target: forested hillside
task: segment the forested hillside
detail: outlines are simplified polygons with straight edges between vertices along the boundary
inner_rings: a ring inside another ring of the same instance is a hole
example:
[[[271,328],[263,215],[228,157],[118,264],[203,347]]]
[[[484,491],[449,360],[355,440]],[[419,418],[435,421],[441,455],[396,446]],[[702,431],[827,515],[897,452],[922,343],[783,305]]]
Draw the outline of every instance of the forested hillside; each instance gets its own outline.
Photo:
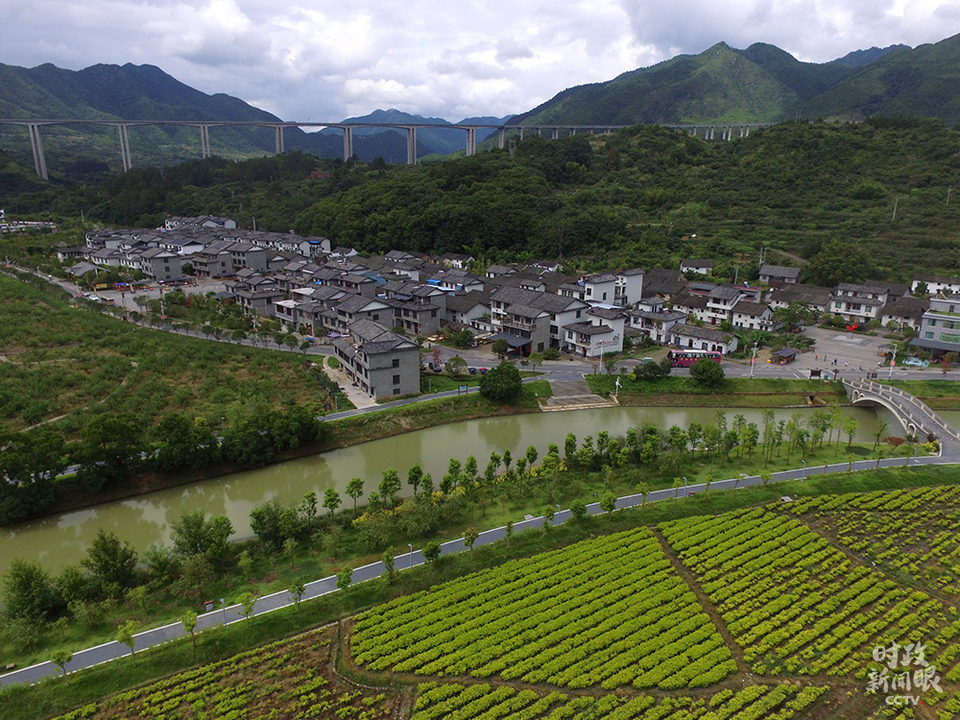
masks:
[[[481,260],[505,262],[540,256],[562,259],[572,267],[588,270],[616,266],[675,266],[681,257],[700,256],[722,260],[726,271],[743,279],[755,272],[759,248],[784,251],[809,262],[808,280],[824,284],[875,277],[904,280],[916,271],[953,273],[960,258],[960,199],[950,197],[960,161],[960,133],[935,120],[872,120],[861,124],[784,123],[729,142],[709,142],[661,127],[640,126],[609,135],[579,135],[557,141],[528,137],[513,150],[483,152],[472,157],[415,167],[340,162],[296,153],[242,162],[214,158],[160,170],[147,168],[112,177],[101,188],[49,189],[39,193],[0,191],[0,200],[10,213],[80,215],[108,224],[159,226],[163,216],[209,213],[236,217],[241,226],[272,230],[327,236],[335,243],[373,252],[401,249],[430,253],[467,250]],[[787,265],[797,261],[777,254],[767,257]]]

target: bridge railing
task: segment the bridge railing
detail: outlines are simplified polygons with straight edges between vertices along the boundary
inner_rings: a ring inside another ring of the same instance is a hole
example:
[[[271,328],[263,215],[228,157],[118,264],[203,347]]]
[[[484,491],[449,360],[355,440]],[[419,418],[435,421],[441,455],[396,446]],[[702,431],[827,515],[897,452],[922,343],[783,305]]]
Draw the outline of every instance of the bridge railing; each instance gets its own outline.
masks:
[[[881,399],[895,412],[900,411],[905,419],[914,421],[918,426],[918,430],[924,430],[930,426],[940,432],[941,436],[947,436],[955,440],[960,440],[960,433],[946,422],[924,403],[915,396],[898,388],[870,381],[855,379],[844,380],[845,385],[869,395],[871,394]]]

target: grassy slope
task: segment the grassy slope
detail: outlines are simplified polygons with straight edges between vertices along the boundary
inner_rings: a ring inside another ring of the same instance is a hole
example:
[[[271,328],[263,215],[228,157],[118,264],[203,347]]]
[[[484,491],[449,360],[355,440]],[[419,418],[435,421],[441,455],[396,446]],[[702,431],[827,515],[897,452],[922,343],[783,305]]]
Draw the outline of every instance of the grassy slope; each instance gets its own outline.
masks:
[[[0,345],[5,359],[0,365],[0,414],[11,420],[9,428],[15,431],[36,423],[54,421],[54,426],[70,435],[92,414],[105,410],[134,412],[146,426],[151,426],[166,412],[186,412],[195,417],[204,417],[215,427],[257,405],[281,409],[294,404],[324,402],[325,395],[304,365],[303,356],[213,342],[146,329],[105,314],[76,308],[65,295],[55,296],[0,275]]]

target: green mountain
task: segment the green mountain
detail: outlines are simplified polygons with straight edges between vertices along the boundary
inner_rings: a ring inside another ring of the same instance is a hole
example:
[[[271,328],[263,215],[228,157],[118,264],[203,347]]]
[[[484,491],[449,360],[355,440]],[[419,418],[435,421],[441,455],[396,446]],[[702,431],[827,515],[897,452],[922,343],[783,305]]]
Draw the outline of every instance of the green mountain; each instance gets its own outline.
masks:
[[[465,151],[465,131],[454,129],[431,128],[417,130],[418,158],[432,154],[446,155]],[[343,122],[366,123],[450,125],[454,124],[442,118],[420,116],[391,108],[387,110],[379,109],[365,116],[347,118]],[[381,155],[388,163],[401,164],[406,162],[406,133],[403,129],[387,131],[402,138],[402,146],[395,151],[391,148]],[[496,125],[504,123],[513,116],[501,118],[487,116],[483,117],[464,118],[460,124],[489,124]],[[355,139],[363,137],[369,138],[385,132],[380,128],[356,128],[352,134]],[[478,144],[496,132],[496,130],[486,130],[482,129],[477,131]],[[341,137],[339,129],[323,129],[320,134]]]
[[[745,123],[772,122],[807,114],[807,106],[825,93],[862,73],[889,55],[910,54],[910,49],[902,46],[851,53],[845,58],[822,64],[800,62],[787,52],[769,44],[757,43],[744,50],[737,50],[721,42],[698,55],[682,55],[650,67],[625,73],[608,82],[576,87],[563,91],[549,101],[515,119],[524,124],[618,124]]]
[[[96,65],[76,72],[46,64],[30,69],[0,64],[0,118],[135,120],[228,120],[246,122],[280,122],[280,118],[226,94],[208,95],[185,85],[156,67],[148,65]],[[76,178],[78,172],[86,176],[120,170],[120,152],[115,128],[87,126],[49,126],[41,129],[49,172]],[[134,167],[169,165],[200,157],[199,131],[195,128],[165,127],[131,127],[128,131]],[[212,153],[233,160],[272,154],[276,145],[270,128],[211,128],[210,137]],[[369,161],[378,156],[406,162],[406,139],[394,131],[373,129],[354,138],[354,150],[361,160]],[[284,131],[285,149],[305,151],[323,157],[342,157],[342,137],[339,131],[327,133],[306,133],[293,127]],[[32,168],[32,154],[26,128],[0,125],[0,147],[18,161]],[[428,144],[422,144],[420,155],[435,152]]]
[[[859,120],[868,116],[896,116],[937,117],[952,126],[960,121],[960,34],[934,44],[923,45],[913,49],[900,47],[874,60],[808,103],[804,109],[806,116],[830,119]]]

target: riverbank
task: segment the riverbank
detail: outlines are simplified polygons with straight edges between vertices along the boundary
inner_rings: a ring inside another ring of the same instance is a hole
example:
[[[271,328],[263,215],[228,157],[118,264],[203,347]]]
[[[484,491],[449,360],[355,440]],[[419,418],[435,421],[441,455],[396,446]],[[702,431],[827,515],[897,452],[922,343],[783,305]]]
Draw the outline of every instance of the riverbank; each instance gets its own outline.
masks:
[[[325,441],[283,451],[277,457],[274,464],[442,425],[478,419],[540,412],[539,401],[551,395],[548,380],[535,380],[524,384],[524,393],[515,405],[501,405],[485,400],[479,393],[424,400],[400,407],[378,408],[374,411],[328,422],[332,431]],[[818,402],[810,402],[810,382],[801,380],[728,378],[722,391],[707,393],[694,387],[687,377],[672,377],[652,383],[634,380],[626,375],[621,381],[622,388],[617,398],[621,405],[635,407],[787,408],[832,403],[846,404],[841,383],[816,383]],[[223,464],[213,468],[182,472],[172,476],[156,473],[140,473],[91,497],[78,481],[68,478],[57,483],[57,500],[52,510],[40,518],[140,496],[160,490],[202,482],[249,469],[238,465]],[[587,376],[588,382],[598,395],[615,389],[616,376]],[[960,401],[960,384],[950,383],[957,392]]]
[[[951,484],[959,482],[955,468],[920,468],[873,471],[754,486],[737,490],[705,493],[678,502],[666,501],[585,518],[555,527],[549,533],[526,532],[515,535],[510,541],[498,541],[455,556],[445,556],[441,562],[403,570],[392,583],[380,578],[351,587],[349,592],[326,595],[298,606],[274,611],[254,619],[204,631],[199,636],[196,650],[184,639],[138,652],[136,665],[124,659],[71,674],[68,683],[55,676],[32,686],[18,685],[0,690],[0,701],[9,711],[9,720],[33,720],[51,716],[183,669],[225,659],[245,649],[299,634],[399,596],[423,591],[428,587],[518,558],[527,557],[595,536],[695,515],[714,515],[732,510],[776,502],[785,494],[797,499],[818,495]]]
[[[479,419],[539,412],[539,400],[550,396],[549,383],[543,379],[524,384],[523,394],[515,405],[502,405],[488,401],[476,392],[467,395],[424,400],[400,407],[384,408],[351,417],[328,421],[331,431],[324,442],[308,444],[279,453],[272,465],[385,438],[447,424]],[[245,466],[225,463],[212,468],[183,471],[174,476],[153,472],[141,472],[123,482],[114,484],[93,496],[72,476],[57,481],[57,501],[49,513],[31,518],[26,522],[107,503],[133,498],[161,490],[188,485],[248,470]]]

